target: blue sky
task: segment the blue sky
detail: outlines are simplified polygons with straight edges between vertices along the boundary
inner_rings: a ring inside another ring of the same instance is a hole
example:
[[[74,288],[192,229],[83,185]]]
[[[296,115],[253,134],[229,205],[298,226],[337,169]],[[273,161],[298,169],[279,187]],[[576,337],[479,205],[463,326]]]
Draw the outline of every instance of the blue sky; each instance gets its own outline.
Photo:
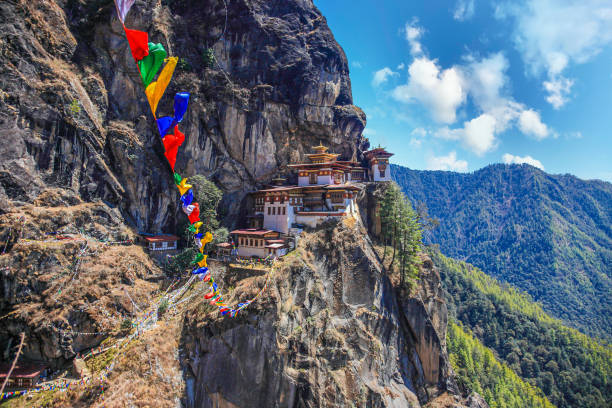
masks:
[[[349,60],[354,102],[367,113],[368,123],[365,133],[373,145],[381,144],[396,154],[391,161],[411,168],[473,171],[492,163],[527,162],[552,173],[570,173],[586,179],[597,178],[612,181],[612,0],[528,0],[519,2],[464,0],[426,2],[399,0],[315,0]]]

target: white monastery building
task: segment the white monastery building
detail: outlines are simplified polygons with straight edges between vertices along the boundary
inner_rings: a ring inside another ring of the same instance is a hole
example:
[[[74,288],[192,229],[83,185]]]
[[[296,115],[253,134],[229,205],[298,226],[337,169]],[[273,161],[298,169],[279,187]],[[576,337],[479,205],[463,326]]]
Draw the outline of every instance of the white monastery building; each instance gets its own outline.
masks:
[[[363,188],[359,183],[367,181],[391,181],[390,169],[388,160],[393,154],[380,147],[364,153],[365,158],[369,164],[369,168],[360,167],[359,162],[338,160],[339,154],[329,153],[327,147],[320,145],[313,148],[314,152],[306,155],[308,159],[307,163],[291,164],[288,167],[297,173],[298,185],[282,185],[285,179],[279,178],[273,179],[276,184],[251,194],[254,201],[253,215],[249,216],[251,228],[233,231],[231,233],[237,246],[238,256],[251,257],[281,256],[287,252],[288,246],[281,237],[291,235],[294,230],[305,226],[314,227],[327,220],[345,216],[357,216],[356,195]]]

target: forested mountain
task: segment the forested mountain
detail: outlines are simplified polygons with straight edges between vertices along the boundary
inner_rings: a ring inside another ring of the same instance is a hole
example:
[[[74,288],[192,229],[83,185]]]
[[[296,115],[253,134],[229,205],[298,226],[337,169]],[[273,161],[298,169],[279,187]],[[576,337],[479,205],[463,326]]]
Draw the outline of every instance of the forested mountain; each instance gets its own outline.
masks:
[[[393,164],[392,175],[413,203],[425,203],[431,216],[439,220],[439,227],[425,235],[425,242],[439,244],[442,252],[454,258],[464,260],[483,269],[488,273],[525,291],[542,304],[548,313],[591,335],[612,339],[612,184],[595,180],[585,181],[570,175],[550,175],[529,165],[492,165],[475,172],[466,174],[438,171],[416,171]]]
[[[447,341],[449,356],[453,367],[456,373],[459,386],[470,391],[476,392],[482,395],[491,408],[552,408],[553,406],[540,389],[523,380],[510,368],[505,364],[498,361],[492,351],[487,348],[475,337],[461,326],[451,321],[448,327]]]
[[[542,390],[551,402],[561,408],[586,408],[609,407],[612,400],[612,348],[601,344],[574,329],[565,326],[558,320],[551,317],[527,295],[506,284],[502,284],[471,265],[445,257],[436,248],[429,248],[430,256],[439,269],[450,318],[456,320],[471,331],[478,340],[496,353],[500,360],[526,381]],[[462,328],[450,325],[449,330],[449,351],[455,364],[459,363],[458,375],[460,381],[474,388],[487,398],[487,387],[491,382],[492,364],[487,364],[486,351],[469,352],[478,348]],[[518,387],[511,375],[505,375],[507,387]],[[473,353],[480,357],[473,361]],[[496,397],[496,392],[489,397]]]

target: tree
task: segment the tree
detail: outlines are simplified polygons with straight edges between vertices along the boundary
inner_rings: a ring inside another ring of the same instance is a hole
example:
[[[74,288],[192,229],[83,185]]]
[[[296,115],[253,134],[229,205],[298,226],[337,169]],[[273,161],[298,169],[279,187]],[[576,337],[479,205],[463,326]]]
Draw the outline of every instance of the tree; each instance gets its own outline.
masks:
[[[421,218],[413,208],[410,202],[401,191],[398,185],[390,182],[386,187],[380,206],[381,228],[381,238],[384,246],[383,265],[387,254],[387,246],[391,245],[393,249],[389,270],[394,271],[396,259],[398,260],[398,267],[400,275],[400,282],[402,287],[407,284],[411,285],[417,275],[418,254],[421,248],[422,227]]]

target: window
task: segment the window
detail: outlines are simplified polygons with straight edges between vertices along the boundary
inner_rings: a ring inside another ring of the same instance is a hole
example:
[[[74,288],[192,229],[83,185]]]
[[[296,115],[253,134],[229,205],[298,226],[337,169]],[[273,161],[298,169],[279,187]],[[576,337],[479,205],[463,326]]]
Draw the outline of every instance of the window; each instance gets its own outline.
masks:
[[[272,215],[276,215],[276,207],[272,207]]]
[[[379,171],[381,179],[385,177],[386,169],[386,164],[384,163],[379,163],[378,166]]]
[[[310,173],[309,176],[309,183],[312,184],[317,184],[317,174],[315,173]]]
[[[286,207],[283,207],[282,210],[282,214],[285,215],[286,215]]]
[[[268,215],[271,215],[271,207],[268,207]]]
[[[331,202],[334,203],[341,203],[344,201],[343,198],[343,193],[332,193],[331,196]]]

